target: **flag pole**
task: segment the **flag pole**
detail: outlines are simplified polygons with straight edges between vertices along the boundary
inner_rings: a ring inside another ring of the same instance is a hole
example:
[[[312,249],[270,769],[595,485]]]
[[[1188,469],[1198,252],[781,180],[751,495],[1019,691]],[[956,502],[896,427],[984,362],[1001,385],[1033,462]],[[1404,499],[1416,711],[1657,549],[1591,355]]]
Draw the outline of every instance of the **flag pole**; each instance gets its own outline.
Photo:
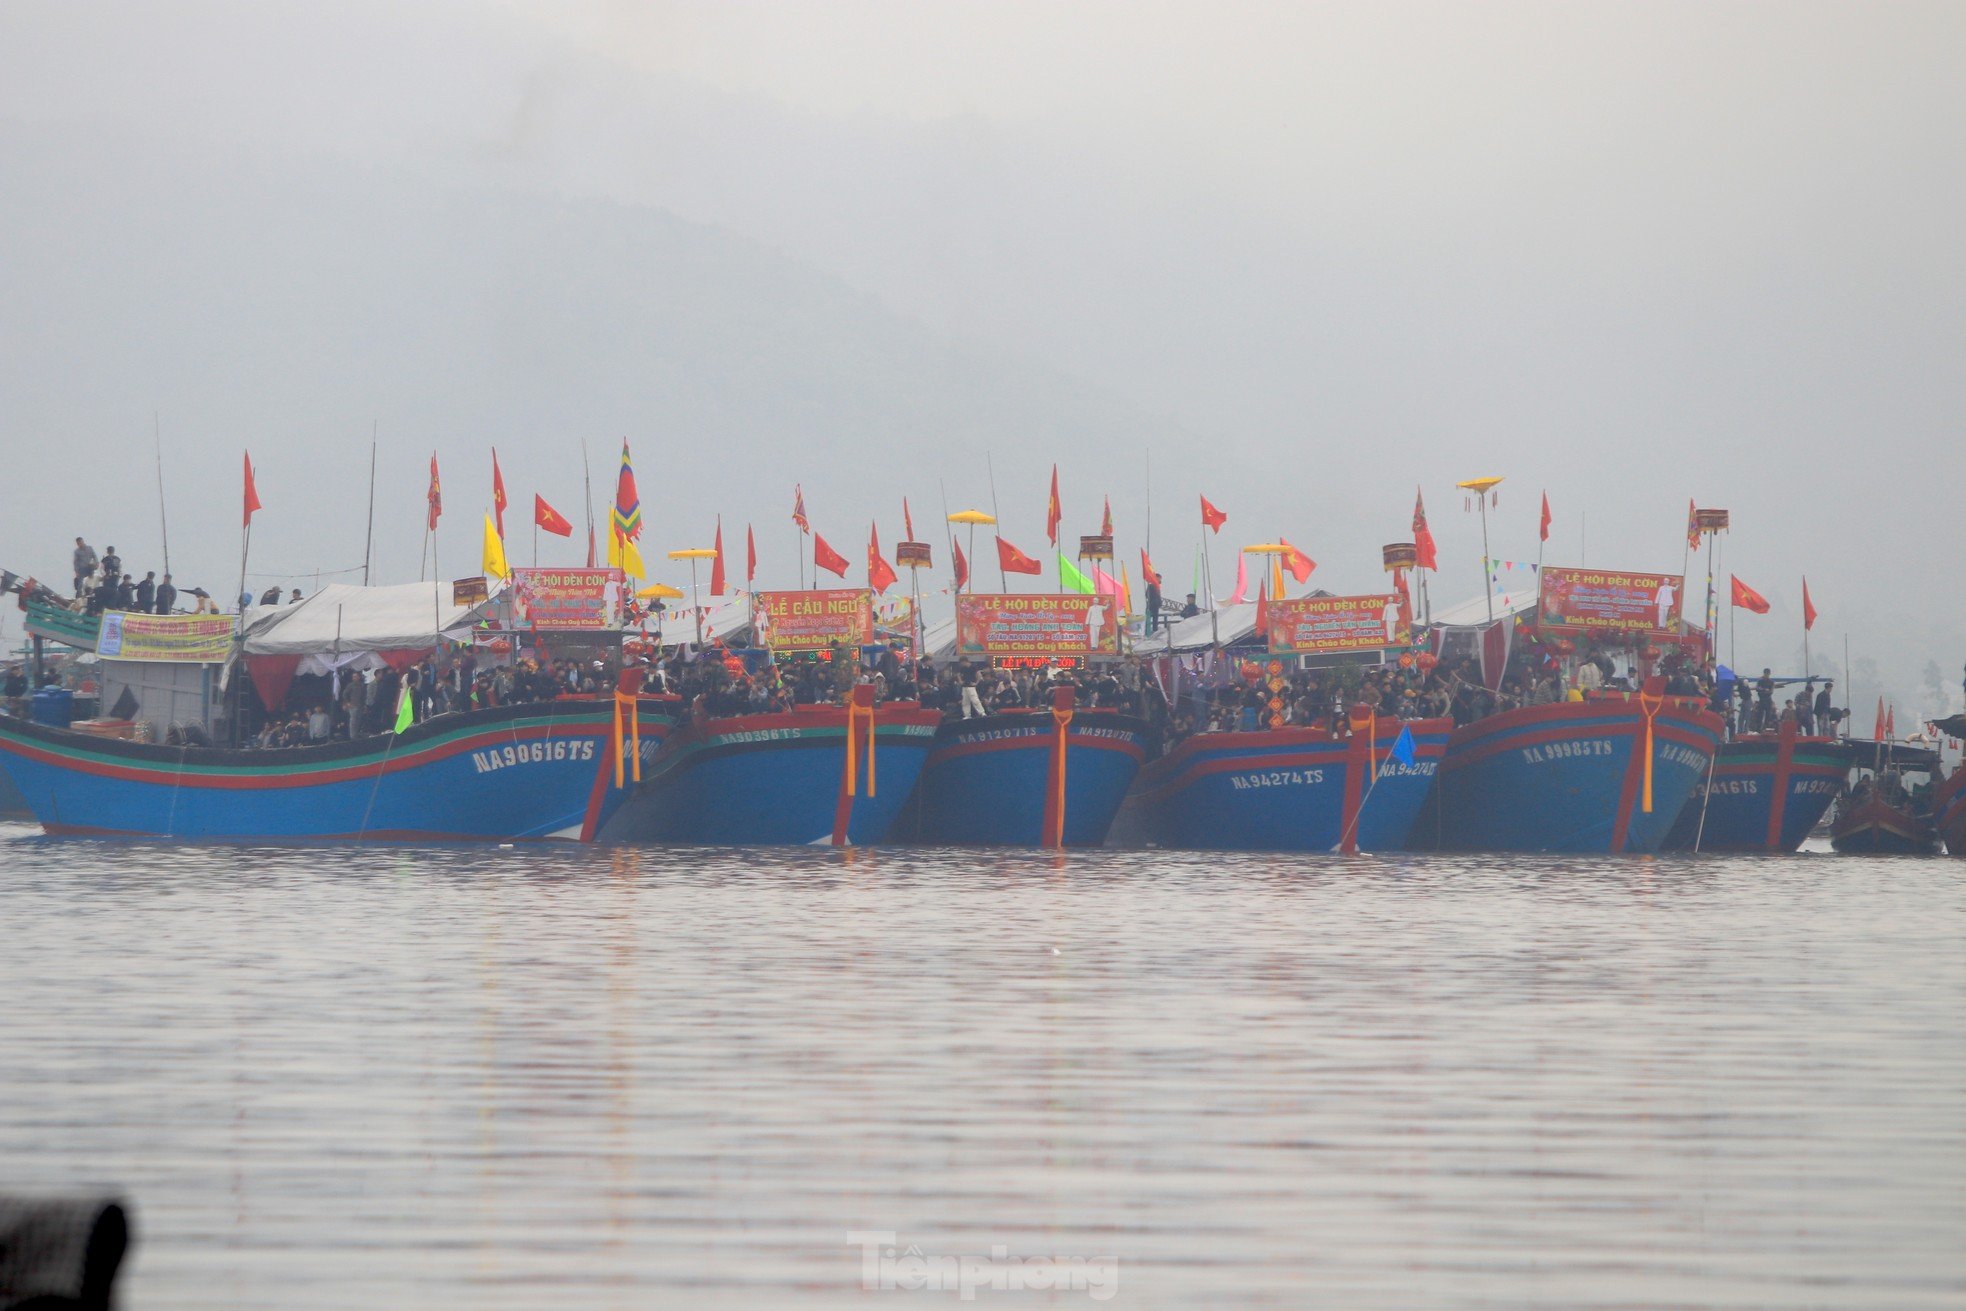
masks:
[[[372,420],[372,433],[371,462],[363,573],[364,577],[363,584],[365,588],[369,585],[372,552],[374,499],[379,420]]]
[[[154,411],[153,415],[157,481],[159,498],[160,524],[164,570],[165,575],[171,574],[168,537],[168,527],[161,452],[161,421],[160,412]]]
[[[950,564],[952,571],[952,584],[955,580],[954,569],[955,546],[953,540],[953,529],[949,516],[945,479],[939,479],[938,483],[945,527],[945,539],[950,549]],[[958,586],[952,589],[952,606],[961,590]],[[973,538],[974,528],[972,524],[971,529],[971,567],[973,570]]]
[[[1001,540],[1001,518],[998,508],[997,494],[994,480],[993,459],[990,452],[986,450],[986,467],[988,471],[992,502],[992,516],[996,521],[997,537]],[[1000,585],[1004,592],[1008,592],[1007,575],[1003,566],[1003,554],[1000,548],[997,553],[999,561]],[[972,553],[973,551],[973,528],[972,530]]]
[[[594,525],[592,512],[591,475],[588,459],[587,445],[583,436],[581,444],[583,463],[584,505],[589,553],[588,566],[593,567],[592,553],[594,540]]]
[[[1209,530],[1204,521],[1201,537],[1205,596],[1211,620],[1211,636],[1213,648],[1219,653],[1221,645],[1219,637],[1219,618],[1213,592],[1212,565],[1209,556],[1208,544]]]
[[[1493,611],[1493,594],[1489,540],[1486,519],[1488,489],[1484,489],[1478,493],[1480,500],[1480,510],[1483,538],[1483,552],[1484,595],[1487,609],[1487,619],[1491,624],[1494,618]]]

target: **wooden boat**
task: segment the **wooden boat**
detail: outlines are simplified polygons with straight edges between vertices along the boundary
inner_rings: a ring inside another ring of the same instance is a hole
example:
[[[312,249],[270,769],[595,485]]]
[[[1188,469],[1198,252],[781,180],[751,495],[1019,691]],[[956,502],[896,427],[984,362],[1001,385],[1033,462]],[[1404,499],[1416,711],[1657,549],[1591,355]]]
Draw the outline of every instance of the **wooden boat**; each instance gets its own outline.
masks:
[[[1791,719],[1777,733],[1749,735],[1721,745],[1709,777],[1695,789],[1662,849],[1671,850],[1794,852],[1817,825],[1841,790],[1851,762],[1852,748],[1838,739],[1799,735]]]
[[[916,795],[906,808],[899,831],[906,840],[932,845],[1097,846],[1104,843],[1145,757],[1153,732],[1143,720],[1115,709],[1079,707],[1073,686],[1053,688],[1050,707],[1009,710],[969,719],[951,719],[941,722]]]
[[[1723,722],[1696,699],[1665,697],[1654,687],[1643,693],[1601,693],[1583,699],[1507,710],[1453,730],[1429,808],[1416,825],[1412,844],[1415,848],[1474,851],[1649,853],[1658,850],[1708,769],[1723,732]]]
[[[1359,708],[1339,736],[1326,723],[1244,732],[1197,733],[1143,769],[1122,811],[1114,840],[1120,844],[1223,850],[1394,851],[1403,849],[1434,781],[1453,724],[1443,719],[1404,722]],[[1413,748],[1406,754],[1398,747],[1402,730]]]
[[[682,724],[666,741],[632,796],[599,832],[602,842],[725,845],[863,845],[886,841],[897,816],[914,789],[942,716],[913,702],[873,703],[873,688],[862,685],[848,705],[803,705],[784,712],[717,717]]]
[[[244,750],[131,742],[0,717],[0,765],[5,767],[43,828],[53,835],[216,841],[511,841],[545,839],[590,840],[628,794],[633,764],[616,769],[616,702],[611,695],[507,706],[434,717],[398,732],[313,746]],[[673,700],[642,697],[634,702],[642,757],[651,760],[673,721]],[[620,748],[631,752],[636,734],[623,727]]]

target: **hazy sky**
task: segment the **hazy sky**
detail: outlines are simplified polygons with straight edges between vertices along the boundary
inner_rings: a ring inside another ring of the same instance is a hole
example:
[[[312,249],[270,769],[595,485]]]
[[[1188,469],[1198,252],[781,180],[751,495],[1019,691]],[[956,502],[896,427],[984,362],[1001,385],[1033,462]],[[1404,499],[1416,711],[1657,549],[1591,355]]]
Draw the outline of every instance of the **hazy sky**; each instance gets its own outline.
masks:
[[[780,544],[789,485],[818,486],[850,556],[901,496],[983,499],[982,449],[992,450],[1012,536],[1037,538],[1049,460],[1065,464],[1068,507],[1089,518],[1111,492],[1126,540],[1146,518],[1145,447],[1152,445],[1156,554],[1186,556],[1196,488],[1229,505],[1248,541],[1282,532],[1309,546],[1335,591],[1377,587],[1377,545],[1403,536],[1415,484],[1425,485],[1447,561],[1443,595],[1474,593],[1479,531],[1450,484],[1476,474],[1507,474],[1495,554],[1533,557],[1535,497],[1547,487],[1559,518],[1552,559],[1575,559],[1586,512],[1593,565],[1674,569],[1687,498],[1735,510],[1727,560],[1777,604],[1742,632],[1742,664],[1790,661],[1803,572],[1826,616],[1818,644],[1868,648],[1906,688],[1932,658],[1955,689],[1966,636],[1957,596],[1965,403],[1966,9],[1953,5],[1482,4],[52,4],[0,3],[0,165],[16,173],[0,216],[0,435],[10,466],[0,565],[57,574],[72,524],[104,545],[105,519],[154,519],[149,416],[161,408],[170,470],[202,499],[174,506],[173,554],[225,576],[237,449],[305,475],[310,517],[266,529],[281,568],[333,567],[362,505],[368,420],[382,424],[388,573],[411,573],[421,465],[438,445],[457,494],[444,554],[470,557],[486,445],[497,441],[522,504],[584,436],[602,460],[624,432],[662,473],[644,484],[658,545],[682,544],[718,511]],[[670,226],[622,237],[629,252],[665,243],[648,296],[623,290],[621,260],[581,262],[600,228],[637,219]],[[590,327],[575,366],[542,358],[542,313]],[[484,258],[445,273],[446,233]]]

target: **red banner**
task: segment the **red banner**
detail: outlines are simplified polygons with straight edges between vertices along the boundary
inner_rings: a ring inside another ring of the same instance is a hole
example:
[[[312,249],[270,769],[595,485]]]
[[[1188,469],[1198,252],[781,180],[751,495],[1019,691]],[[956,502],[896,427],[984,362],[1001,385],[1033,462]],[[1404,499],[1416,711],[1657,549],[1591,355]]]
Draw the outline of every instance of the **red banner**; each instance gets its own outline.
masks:
[[[1645,634],[1678,635],[1684,576],[1548,567],[1541,571],[1539,594],[1539,623],[1542,628],[1584,634],[1628,635]]]
[[[956,601],[957,644],[959,656],[1038,657],[1117,655],[1118,647],[1114,608],[1110,596],[1030,594],[963,594]]]
[[[1398,600],[1396,594],[1376,594],[1359,596],[1303,597],[1268,602],[1269,650],[1275,654],[1316,655],[1384,650],[1398,643]]]
[[[755,642],[778,652],[814,651],[826,649],[839,641],[854,647],[874,642],[872,594],[868,588],[756,592],[751,599]]]
[[[511,624],[514,629],[560,630],[615,629],[622,626],[621,614],[625,589],[625,574],[618,568],[568,569],[514,568],[511,579]]]

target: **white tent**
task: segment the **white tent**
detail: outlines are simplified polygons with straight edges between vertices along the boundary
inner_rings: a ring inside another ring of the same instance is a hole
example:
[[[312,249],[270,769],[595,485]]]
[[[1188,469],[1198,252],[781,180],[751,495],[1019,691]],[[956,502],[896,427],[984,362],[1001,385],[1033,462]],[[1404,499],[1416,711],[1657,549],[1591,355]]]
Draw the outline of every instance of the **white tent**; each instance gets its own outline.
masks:
[[[1132,648],[1135,653],[1145,655],[1191,652],[1208,649],[1216,643],[1219,631],[1219,642],[1225,646],[1249,637],[1255,632],[1257,605],[1256,601],[1218,607],[1214,623],[1207,611],[1186,619],[1175,618],[1170,625],[1152,636],[1135,641]]]
[[[381,664],[380,652],[433,650],[440,638],[467,642],[477,618],[477,607],[454,605],[449,580],[373,587],[333,583],[300,603],[283,607],[264,606],[249,612],[244,651],[249,656],[302,656],[299,673],[324,673],[333,668],[362,668]]]
[[[1431,617],[1432,626],[1439,628],[1466,628],[1486,625],[1490,619],[1488,603],[1484,598],[1478,597],[1448,607],[1434,608]],[[1538,606],[1538,594],[1535,586],[1528,588],[1495,593],[1493,600],[1493,619],[1499,619],[1533,612]]]

